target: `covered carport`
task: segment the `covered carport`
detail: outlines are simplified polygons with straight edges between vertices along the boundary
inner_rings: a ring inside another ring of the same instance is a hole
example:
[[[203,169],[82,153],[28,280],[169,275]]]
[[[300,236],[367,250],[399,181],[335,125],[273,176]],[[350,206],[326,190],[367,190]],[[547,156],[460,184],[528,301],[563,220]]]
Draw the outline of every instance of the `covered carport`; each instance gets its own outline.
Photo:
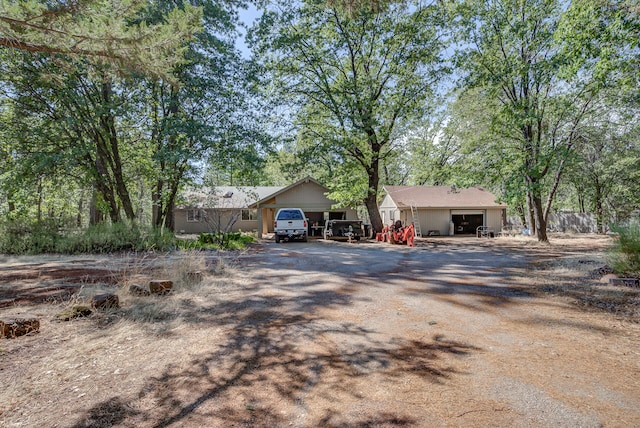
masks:
[[[322,230],[326,219],[357,219],[357,213],[354,209],[342,208],[334,208],[336,202],[328,198],[329,189],[309,176],[253,203],[249,208],[257,210],[258,224],[258,237],[268,233],[273,233],[275,213],[281,208],[292,207],[301,208],[305,213],[309,224],[308,235],[322,237]]]

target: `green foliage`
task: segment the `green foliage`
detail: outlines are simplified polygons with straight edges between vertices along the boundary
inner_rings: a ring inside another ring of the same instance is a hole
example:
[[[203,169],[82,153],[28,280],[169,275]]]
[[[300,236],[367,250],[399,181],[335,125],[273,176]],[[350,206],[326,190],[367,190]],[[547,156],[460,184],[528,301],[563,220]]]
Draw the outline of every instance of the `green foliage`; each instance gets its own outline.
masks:
[[[205,249],[236,250],[241,250],[255,241],[254,236],[240,232],[230,233],[201,233],[196,240],[178,240],[179,248],[192,250]]]
[[[640,277],[640,223],[633,223],[628,226],[618,226],[613,229],[617,234],[614,242],[614,246],[610,253],[610,262],[615,272],[622,275],[636,277]]]
[[[593,72],[593,76],[603,85],[622,87],[637,93],[639,77],[637,71],[640,59],[639,47],[640,43],[640,9],[636,0],[610,0],[606,1],[584,0],[572,0],[569,5],[560,23],[558,33],[563,42],[562,49],[568,59],[566,72],[570,75],[581,69],[588,68]]]
[[[92,224],[103,222],[105,215],[115,224],[123,218],[172,229],[173,209],[181,188],[196,176],[207,162],[223,171],[233,184],[258,184],[263,155],[269,142],[247,112],[258,110],[248,101],[251,70],[234,48],[238,20],[237,9],[245,3],[232,0],[209,0],[188,2],[127,0],[112,2],[42,2],[26,0],[0,3],[0,36],[15,39],[17,49],[0,47],[0,167],[0,214],[32,220],[63,215],[76,217],[78,226],[85,225],[89,216]],[[101,46],[109,50],[110,57],[94,55]],[[35,42],[34,49],[25,49],[24,40]],[[55,13],[40,15],[47,7],[57,8]],[[69,44],[87,52],[68,51]],[[162,40],[166,42],[161,48],[153,44]]]
[[[579,206],[581,211],[596,213],[598,220],[598,231],[606,232],[609,223],[621,223],[628,220],[640,203],[640,140],[639,111],[635,102],[629,102],[623,95],[621,88],[607,88],[601,92],[599,97],[592,104],[594,108],[584,124],[575,132],[579,135],[580,141],[566,175],[568,180],[565,192],[578,201],[574,206]]]
[[[383,226],[377,208],[381,164],[390,151],[388,147],[430,110],[436,81],[447,69],[441,57],[447,39],[443,35],[443,16],[438,5],[413,2],[390,3],[384,7],[358,6],[347,11],[342,7],[327,7],[327,3],[309,0],[296,7],[287,2],[280,2],[280,13],[272,12],[265,14],[259,27],[253,30],[253,40],[272,76],[270,88],[279,102],[289,102],[297,132],[296,151],[309,161],[336,168],[331,173],[345,173],[342,182],[362,172],[367,176],[364,185],[337,188],[334,195],[343,206],[355,200],[365,203],[374,228],[378,230]]]
[[[492,111],[491,130],[502,145],[505,170],[505,188],[511,196],[526,193],[527,211],[531,213],[529,222],[540,241],[546,241],[546,220],[565,169],[581,141],[579,131],[585,121],[600,87],[600,79],[596,78],[594,70],[588,66],[592,61],[594,52],[563,49],[574,34],[561,25],[567,14],[566,3],[559,0],[533,0],[525,2],[518,0],[490,1],[468,0],[459,3],[458,36],[462,44],[456,56],[466,87],[481,90],[496,108]],[[574,55],[584,55],[576,62]],[[579,24],[589,26],[591,22]]]
[[[72,254],[99,253],[111,253],[123,251],[146,251],[150,250],[165,251],[175,246],[173,234],[162,234],[159,230],[121,223],[111,225],[105,224],[90,227],[86,229],[79,230],[60,228],[56,222],[51,221],[38,224],[27,224],[14,221],[6,221],[0,227],[0,253],[9,254],[38,254],[49,253]]]
[[[201,27],[202,9],[183,2],[181,8],[174,7],[167,11],[153,24],[141,18],[146,15],[147,2],[141,0],[50,2],[38,0],[0,1],[0,46],[26,51],[50,54],[62,54],[104,62],[116,63],[124,69],[148,72],[155,75],[166,76],[173,66],[182,62],[186,44]]]
[[[56,252],[55,250],[61,241],[61,237],[58,231],[58,225],[52,222],[30,225],[24,224],[17,221],[6,221],[0,229],[0,253],[11,254],[35,254]]]

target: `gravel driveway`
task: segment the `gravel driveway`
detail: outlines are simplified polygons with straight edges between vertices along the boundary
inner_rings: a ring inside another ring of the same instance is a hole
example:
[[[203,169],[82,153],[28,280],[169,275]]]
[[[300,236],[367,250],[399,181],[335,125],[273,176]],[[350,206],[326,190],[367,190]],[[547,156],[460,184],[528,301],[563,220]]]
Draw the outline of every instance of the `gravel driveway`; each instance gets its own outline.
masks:
[[[6,301],[20,289],[24,296],[0,308],[5,313],[36,312],[43,319],[39,335],[0,341],[0,426],[117,427],[551,427],[640,426],[640,325],[602,311],[584,310],[565,296],[542,292],[540,266],[564,259],[580,260],[579,267],[592,270],[602,237],[578,245],[560,242],[545,246],[505,239],[437,239],[420,239],[416,248],[363,241],[355,244],[321,241],[282,243],[264,241],[243,254],[189,253],[129,260],[121,257],[42,258],[38,260],[15,258],[0,260],[0,285]],[[81,292],[104,292],[87,278],[150,277],[156,268],[165,273],[188,262],[206,268],[205,281],[163,297],[131,297],[123,285],[104,284],[120,294],[122,309],[63,324],[53,321],[61,303],[41,302],[40,287],[55,291],[56,281],[70,273],[82,279]],[[553,274],[560,284],[577,272],[560,270]],[[80,267],[91,274],[81,276]]]
[[[495,246],[479,246],[476,239],[453,241],[454,245],[428,245],[415,248],[369,243],[352,244],[329,242],[266,244],[263,257],[246,259],[246,267],[263,286],[260,292],[294,303],[286,312],[308,317],[309,324],[300,325],[290,334],[311,339],[310,351],[340,356],[354,373],[336,385],[329,384],[322,394],[323,375],[296,397],[301,403],[314,402],[314,406],[298,406],[293,425],[303,426],[322,417],[336,426],[360,425],[362,414],[375,414],[373,424],[436,426],[640,426],[640,373],[638,328],[601,315],[582,313],[564,303],[534,294],[527,277],[528,252]],[[323,408],[336,408],[328,416],[317,413]],[[317,369],[326,374],[329,368]]]

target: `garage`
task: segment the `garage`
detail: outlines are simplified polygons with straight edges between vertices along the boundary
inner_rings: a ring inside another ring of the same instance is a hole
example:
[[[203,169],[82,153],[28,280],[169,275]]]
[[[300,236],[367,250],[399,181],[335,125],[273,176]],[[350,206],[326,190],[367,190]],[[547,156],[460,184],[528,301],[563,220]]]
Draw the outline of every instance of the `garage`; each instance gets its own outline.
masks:
[[[487,190],[480,187],[456,188],[449,186],[384,186],[385,195],[380,205],[380,212],[383,219],[399,219],[405,224],[414,223],[417,236],[438,236],[449,235],[466,236],[476,234],[477,228],[481,226],[487,231],[499,232],[504,225],[507,205],[503,203],[497,202],[497,197]]]

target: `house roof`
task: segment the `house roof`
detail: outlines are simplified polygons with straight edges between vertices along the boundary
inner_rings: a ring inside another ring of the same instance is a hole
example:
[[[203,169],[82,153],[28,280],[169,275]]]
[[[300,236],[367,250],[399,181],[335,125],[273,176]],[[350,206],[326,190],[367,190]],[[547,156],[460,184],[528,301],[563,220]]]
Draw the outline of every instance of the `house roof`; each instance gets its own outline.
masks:
[[[384,189],[398,208],[408,207],[413,206],[417,208],[480,208],[493,207],[506,208],[507,205],[496,202],[496,197],[490,192],[480,187],[458,188],[453,188],[450,186],[384,186]]]
[[[257,201],[277,192],[284,188],[281,186],[217,186],[213,188],[204,188],[197,190],[187,191],[183,194],[186,200],[185,207],[212,208],[237,209],[247,208]]]
[[[260,205],[265,203],[269,200],[282,194],[285,193],[291,189],[298,186],[303,183],[312,182],[325,189],[329,192],[328,188],[320,183],[316,180],[309,176],[308,176],[300,180],[285,187],[281,187],[276,191],[270,194],[268,194],[261,198],[257,201],[251,204],[250,208],[254,208]]]

